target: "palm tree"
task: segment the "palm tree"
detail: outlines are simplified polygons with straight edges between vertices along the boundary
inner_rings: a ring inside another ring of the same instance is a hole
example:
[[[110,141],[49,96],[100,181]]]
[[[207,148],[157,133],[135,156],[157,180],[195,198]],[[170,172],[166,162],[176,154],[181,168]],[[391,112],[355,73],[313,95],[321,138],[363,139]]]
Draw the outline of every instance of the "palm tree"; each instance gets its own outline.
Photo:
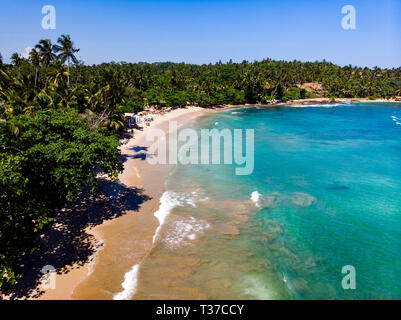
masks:
[[[44,41],[43,39],[38,42],[40,43],[36,45],[35,48],[39,50],[39,54],[41,59],[41,62],[46,66],[50,64],[55,57],[56,55],[53,53],[54,47],[49,39],[45,39]]]
[[[22,61],[22,59],[20,55],[16,52],[11,55],[11,60],[12,64],[14,64],[18,69],[18,77],[20,77],[20,68]]]
[[[35,48],[31,50],[29,57],[29,59],[34,67],[35,67],[35,88],[37,84],[37,80],[40,63],[40,56],[38,51]]]
[[[1,102],[3,95],[4,97],[4,90],[6,90],[10,85],[10,75],[6,72],[5,68],[0,68],[0,100]],[[0,67],[2,66],[1,64]]]
[[[16,65],[14,66],[19,66],[21,63],[21,59],[20,55],[16,52],[11,55],[11,60],[12,64]]]
[[[59,37],[57,41],[59,45],[55,45],[54,48],[55,52],[61,52],[58,56],[63,64],[66,60],[67,62],[67,69],[68,71],[67,82],[68,86],[70,82],[70,59],[74,64],[78,64],[78,60],[74,54],[74,53],[79,52],[80,49],[78,49],[74,48],[73,43],[69,35],[61,35],[61,37]]]
[[[53,63],[50,68],[48,72],[47,71],[48,80],[57,86],[58,85],[62,82],[64,77],[68,74],[65,71],[65,67],[57,57],[53,59]]]
[[[0,66],[2,66],[3,62],[3,58],[1,52],[0,54]]]
[[[70,89],[65,86],[57,86],[56,88],[57,102],[57,106],[61,107],[62,108],[75,108],[78,106],[76,92],[77,94],[78,88],[78,87],[73,85]]]

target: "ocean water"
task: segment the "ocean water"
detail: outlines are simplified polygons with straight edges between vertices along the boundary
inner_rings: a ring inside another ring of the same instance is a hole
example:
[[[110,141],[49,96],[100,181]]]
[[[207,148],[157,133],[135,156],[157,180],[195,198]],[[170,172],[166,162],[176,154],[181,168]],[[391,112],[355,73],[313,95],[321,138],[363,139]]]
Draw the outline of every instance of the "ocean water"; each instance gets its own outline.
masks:
[[[163,195],[157,217],[163,223],[154,239],[155,247],[152,252],[140,265],[135,299],[237,299],[401,299],[401,105],[385,103],[354,103],[305,106],[253,107],[225,111],[204,116],[197,121],[196,128],[239,129],[255,129],[255,166],[252,175],[238,176],[234,172],[236,165],[177,165],[167,182],[167,190]],[[345,290],[342,286],[342,267],[352,265],[356,271],[356,290]]]

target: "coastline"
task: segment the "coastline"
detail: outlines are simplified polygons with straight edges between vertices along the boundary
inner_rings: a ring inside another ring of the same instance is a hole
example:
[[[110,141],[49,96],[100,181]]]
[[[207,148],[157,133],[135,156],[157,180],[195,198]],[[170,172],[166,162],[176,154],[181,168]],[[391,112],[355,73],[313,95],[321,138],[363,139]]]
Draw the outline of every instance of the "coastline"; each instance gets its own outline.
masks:
[[[285,103],[281,103],[277,105],[295,105],[299,104],[304,105],[316,103],[324,103],[322,104],[329,103],[351,103],[355,102],[372,103],[377,103],[388,102],[392,103],[401,102],[401,98],[395,99],[378,99],[374,100],[367,98],[313,98],[309,99],[305,99],[293,100]]]
[[[262,106],[260,105],[269,106],[273,106],[296,105],[300,105],[319,104],[342,103],[397,103],[401,103],[401,97],[397,97],[396,99],[379,99],[373,100],[366,98],[315,98],[303,99],[291,100],[286,102],[276,103],[267,103],[247,104],[231,105],[229,104],[221,106],[220,109],[236,108],[256,106]],[[213,109],[219,109],[218,107]]]
[[[125,289],[121,285],[125,279],[125,275],[131,271],[135,272],[133,266],[137,265],[143,258],[149,254],[153,246],[152,239],[160,223],[153,214],[159,209],[159,201],[164,191],[164,182],[168,177],[173,166],[169,165],[149,165],[142,156],[150,144],[146,139],[146,133],[151,129],[161,129],[166,132],[168,127],[168,120],[176,120],[179,125],[188,124],[199,116],[209,112],[222,111],[231,108],[249,107],[254,105],[248,105],[226,105],[221,107],[209,108],[192,107],[176,109],[164,115],[156,115],[148,128],[144,127],[142,131],[136,132],[134,137],[129,140],[127,144],[121,146],[122,156],[126,158],[124,165],[124,170],[119,177],[119,182],[130,188],[137,188],[142,190],[150,199],[143,203],[138,210],[128,210],[124,215],[104,222],[96,227],[85,230],[94,237],[93,243],[97,248],[88,261],[83,264],[75,264],[67,268],[68,273],[57,274],[56,278],[57,288],[53,290],[46,290],[39,297],[29,296],[25,298],[42,300],[75,299],[113,299],[115,294],[121,292]],[[338,98],[334,99],[322,98],[295,100],[291,102],[276,104],[271,106],[298,104],[356,102],[401,102],[393,100],[379,100]],[[120,252],[116,255],[125,259],[115,260],[116,250]],[[121,246],[121,241],[129,241]],[[113,275],[110,274],[113,269]]]
[[[68,273],[56,274],[56,289],[47,289],[39,297],[29,296],[28,299],[49,300],[80,299],[113,299],[113,293],[122,291],[121,283],[123,283],[125,274],[151,251],[153,245],[152,240],[159,223],[153,213],[158,210],[160,198],[164,191],[164,183],[171,171],[173,165],[150,165],[143,157],[151,142],[145,140],[147,132],[152,129],[160,129],[167,133],[169,120],[177,121],[179,126],[190,123],[198,117],[213,110],[197,107],[189,107],[174,110],[164,115],[153,115],[154,120],[140,131],[136,131],[134,137],[129,140],[127,144],[121,146],[121,154],[126,159],[123,172],[119,176],[119,182],[129,188],[136,188],[142,191],[149,198],[135,211],[127,210],[124,215],[114,219],[108,220],[97,226],[86,231],[94,237],[93,244],[97,249],[83,265],[73,265],[67,268]],[[107,278],[106,274],[110,274],[111,268],[118,279],[109,282],[113,289],[106,292],[102,289],[104,285],[101,278]],[[135,253],[133,257],[127,258],[123,251],[131,251],[135,246]],[[118,270],[116,270],[114,256],[124,257],[123,261],[118,261]],[[129,247],[120,245],[124,238],[130,242]]]

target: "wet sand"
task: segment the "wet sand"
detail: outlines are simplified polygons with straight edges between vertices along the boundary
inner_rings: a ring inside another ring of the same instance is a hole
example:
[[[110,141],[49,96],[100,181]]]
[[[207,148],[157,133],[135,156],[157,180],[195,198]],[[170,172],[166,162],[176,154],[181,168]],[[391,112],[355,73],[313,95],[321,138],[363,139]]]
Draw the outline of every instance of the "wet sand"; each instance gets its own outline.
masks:
[[[245,247],[240,242],[241,235],[258,237],[257,241],[266,241],[267,235],[260,231],[253,223],[247,223],[248,219],[256,214],[257,208],[253,201],[233,200],[213,200],[203,201],[198,193],[195,200],[197,207],[186,206],[176,207],[171,211],[162,231],[162,235],[157,245],[141,264],[139,274],[139,280],[133,298],[138,300],[159,299],[165,300],[208,299],[214,300],[229,299],[253,299],[254,295],[247,289],[254,285],[248,281],[260,283],[253,278],[261,273],[273,275],[267,262],[259,259]],[[195,236],[190,238],[183,227],[176,227],[186,223],[192,226],[191,231]],[[195,186],[188,185],[188,190],[196,190]],[[273,234],[268,235],[272,239]]]
[[[122,154],[126,159],[123,172],[119,177],[119,182],[129,188],[137,188],[149,199],[143,202],[138,210],[126,212],[117,218],[105,222],[87,231],[95,238],[94,242],[98,244],[98,249],[84,265],[74,265],[70,267],[68,272],[56,276],[56,289],[47,289],[38,298],[28,297],[32,299],[112,299],[115,294],[121,291],[125,273],[146,256],[152,248],[152,238],[160,222],[153,215],[159,206],[159,200],[165,189],[165,181],[174,165],[151,165],[145,159],[146,150],[152,142],[146,141],[146,134],[151,129],[160,129],[167,133],[169,120],[177,121],[178,126],[189,123],[201,115],[212,111],[207,109],[195,107],[191,107],[184,109],[176,109],[164,115],[153,116],[154,120],[149,127],[145,126],[142,131],[135,131],[135,137],[129,140],[127,144],[121,147]]]
[[[93,228],[85,230],[87,233],[93,236],[93,245],[97,245],[98,249],[85,263],[73,264],[67,267],[68,273],[57,275],[56,280],[57,286],[55,290],[47,290],[38,297],[32,295],[24,298],[37,299],[112,299],[116,293],[121,292],[125,274],[136,264],[149,254],[153,248],[152,240],[159,223],[153,214],[159,208],[159,200],[165,189],[164,181],[168,178],[173,166],[167,165],[151,165],[143,158],[150,143],[146,139],[146,134],[150,128],[158,128],[167,133],[169,120],[176,120],[180,126],[189,123],[200,115],[213,111],[209,109],[192,107],[185,109],[177,109],[163,116],[156,116],[150,127],[145,127],[143,131],[137,131],[135,137],[121,147],[122,155],[126,158],[124,171],[119,177],[119,182],[128,188],[135,188],[141,191],[147,198],[137,210],[125,210],[124,215],[107,221]],[[219,232],[226,236],[238,236],[240,232],[237,226],[249,220],[247,216],[237,205],[237,212],[231,216],[231,223],[222,227]],[[180,288],[188,288],[181,293],[177,293],[176,297],[185,297],[200,298],[205,297],[204,293],[197,292],[184,285]],[[143,285],[138,288],[138,298],[151,298],[150,293],[144,294]],[[198,262],[190,259],[188,268],[193,269]],[[165,255],[161,255],[160,261],[168,260]],[[226,207],[225,203],[220,203],[219,207]],[[192,258],[196,254],[188,254]],[[144,271],[146,274],[146,266],[146,262]]]

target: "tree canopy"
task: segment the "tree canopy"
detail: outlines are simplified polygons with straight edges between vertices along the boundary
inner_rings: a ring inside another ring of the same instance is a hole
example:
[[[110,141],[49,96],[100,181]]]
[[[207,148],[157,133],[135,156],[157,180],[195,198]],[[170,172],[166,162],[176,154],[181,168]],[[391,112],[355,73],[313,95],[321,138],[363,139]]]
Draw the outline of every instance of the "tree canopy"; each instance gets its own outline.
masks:
[[[0,123],[0,203],[2,223],[0,225],[0,284],[15,280],[11,266],[14,259],[24,250],[30,250],[38,248],[36,241],[40,232],[51,220],[55,208],[67,201],[73,201],[80,190],[83,186],[89,185],[93,188],[97,186],[96,173],[103,172],[116,179],[118,174],[122,169],[122,165],[119,160],[119,142],[116,136],[102,130],[90,130],[84,119],[76,110],[48,109],[37,112],[34,116],[18,115],[9,121]]]
[[[224,104],[267,103],[273,99],[285,100],[316,97],[363,98],[389,98],[401,95],[401,68],[386,69],[349,66],[341,67],[324,60],[320,62],[278,61],[267,59],[261,61],[234,63],[232,62],[200,65],[168,62],[160,63],[136,63],[114,62],[88,66],[79,61],[76,54],[79,50],[68,35],[62,35],[55,46],[48,40],[41,40],[32,51],[28,60],[15,53],[12,57],[13,65],[1,65],[0,86],[0,115],[6,109],[16,114],[32,112],[46,108],[68,107],[77,109],[80,113],[88,110],[95,112],[103,112],[107,117],[105,124],[120,130],[123,118],[121,113],[141,110],[148,105],[157,105],[161,107],[177,107],[195,104],[202,106],[212,106]]]

